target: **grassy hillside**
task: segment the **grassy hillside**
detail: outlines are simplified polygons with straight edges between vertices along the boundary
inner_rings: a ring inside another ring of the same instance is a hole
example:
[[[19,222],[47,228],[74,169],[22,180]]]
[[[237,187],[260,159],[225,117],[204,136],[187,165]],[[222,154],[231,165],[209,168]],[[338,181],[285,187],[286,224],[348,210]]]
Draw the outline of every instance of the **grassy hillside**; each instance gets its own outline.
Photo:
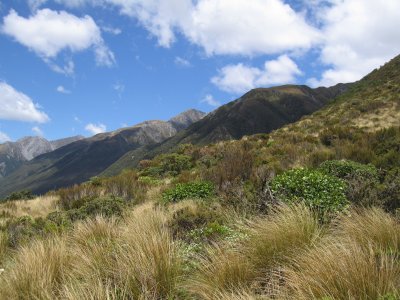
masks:
[[[7,299],[239,299],[344,299],[400,299],[400,129],[399,118],[400,56],[359,82],[349,91],[321,110],[294,123],[272,132],[246,136],[239,140],[223,141],[204,146],[181,143],[173,152],[160,154],[150,160],[142,160],[136,169],[130,169],[111,177],[94,177],[82,184],[50,192],[45,201],[38,200],[6,202],[0,205],[0,268],[5,269],[0,275],[0,294]],[[38,202],[43,204],[43,215],[37,212]]]
[[[263,88],[252,90],[236,100],[222,106],[188,128],[162,143],[133,150],[127,153],[105,170],[102,175],[106,176],[115,175],[121,172],[124,168],[137,166],[140,160],[154,157],[155,155],[171,151],[180,144],[190,143],[196,145],[205,145],[214,142],[241,138],[246,135],[261,133],[268,133],[289,123],[295,122],[303,116],[316,111],[328,103],[334,98],[348,90],[351,84],[339,84],[333,87],[312,89],[306,86],[299,86],[291,85],[269,88]]]

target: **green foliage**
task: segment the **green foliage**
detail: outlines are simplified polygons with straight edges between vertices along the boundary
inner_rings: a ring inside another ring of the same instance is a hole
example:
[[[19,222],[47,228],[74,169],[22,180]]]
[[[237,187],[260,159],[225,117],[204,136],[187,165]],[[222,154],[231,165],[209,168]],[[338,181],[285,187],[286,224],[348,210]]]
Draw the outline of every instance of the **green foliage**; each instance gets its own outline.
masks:
[[[294,202],[303,201],[307,206],[316,211],[322,216],[324,216],[341,211],[348,206],[348,201],[345,194],[346,186],[345,182],[339,178],[329,175],[317,170],[305,169],[293,169],[275,177],[271,183],[271,190],[280,199],[287,202]]]
[[[321,164],[319,170],[327,174],[332,175],[345,180],[347,184],[346,195],[347,197],[352,203],[363,206],[382,206],[382,202],[378,196],[379,190],[379,176],[377,168],[371,164],[367,165],[347,160],[334,160],[332,161],[327,161]]]
[[[69,221],[63,222],[56,222],[55,218],[51,216],[47,218],[33,218],[28,216],[24,216],[9,221],[4,229],[7,234],[8,242],[8,246],[15,248],[23,243],[30,241],[33,238],[40,236],[46,236],[44,235],[59,233],[68,228],[73,224]]]
[[[105,217],[122,216],[123,211],[126,206],[126,201],[121,198],[116,197],[112,196],[105,196],[86,200],[80,207],[66,211],[66,217],[72,221],[85,219],[89,217],[93,217],[97,215],[101,215]]]
[[[150,166],[147,166],[141,173],[142,176],[148,176],[155,177],[159,176],[170,175],[175,176],[181,173],[182,171],[191,169],[193,166],[191,161],[192,159],[190,156],[182,154],[174,153],[164,154],[157,157],[150,163]]]
[[[332,161],[327,161],[321,164],[319,169],[327,174],[333,175],[340,178],[345,179],[351,177],[356,177],[366,179],[378,180],[378,171],[374,165],[369,164],[367,165],[347,160],[330,160]]]
[[[207,198],[213,195],[215,190],[213,184],[209,182],[191,182],[187,183],[179,183],[173,188],[167,190],[162,194],[163,201],[167,203],[172,202],[176,202],[184,199],[193,198],[198,198],[202,199]]]
[[[31,191],[27,190],[22,190],[24,191],[15,192],[9,195],[5,200],[5,201],[20,200],[27,200],[34,199],[35,197],[32,193]]]

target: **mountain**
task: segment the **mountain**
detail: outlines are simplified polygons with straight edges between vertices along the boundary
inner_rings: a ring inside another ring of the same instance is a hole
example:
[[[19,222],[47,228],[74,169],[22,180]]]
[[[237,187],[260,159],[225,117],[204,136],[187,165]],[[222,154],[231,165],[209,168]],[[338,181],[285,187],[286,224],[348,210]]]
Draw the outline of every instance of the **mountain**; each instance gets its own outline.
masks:
[[[38,156],[30,161],[26,162],[11,174],[0,181],[0,197],[3,197],[16,190],[28,189],[35,193],[42,193],[52,189],[66,186],[85,181],[94,176],[100,173],[124,154],[129,151],[143,146],[160,142],[175,135],[178,131],[199,120],[205,116],[205,113],[195,110],[189,110],[167,121],[147,121],[131,127],[124,128],[111,132],[98,134],[90,138],[80,140],[61,147],[54,151]]]
[[[288,85],[270,88],[261,88],[252,90],[236,100],[220,107],[199,121],[193,124],[175,136],[158,145],[153,145],[128,152],[101,174],[106,176],[118,174],[123,169],[129,167],[135,167],[139,161],[145,158],[151,158],[160,153],[169,151],[179,144],[186,143],[201,145],[223,140],[238,139],[246,135],[261,133],[266,133],[298,120],[302,117],[318,110],[335,98],[348,90],[351,84],[339,84],[329,88],[320,87],[315,89],[305,86]]]
[[[84,138],[81,136],[76,136],[53,141],[49,141],[42,137],[36,136],[34,137],[25,137],[15,142],[7,142],[3,144],[0,144],[0,178],[6,176],[11,173],[23,163],[32,159],[42,154],[50,152],[55,150],[61,147]]]

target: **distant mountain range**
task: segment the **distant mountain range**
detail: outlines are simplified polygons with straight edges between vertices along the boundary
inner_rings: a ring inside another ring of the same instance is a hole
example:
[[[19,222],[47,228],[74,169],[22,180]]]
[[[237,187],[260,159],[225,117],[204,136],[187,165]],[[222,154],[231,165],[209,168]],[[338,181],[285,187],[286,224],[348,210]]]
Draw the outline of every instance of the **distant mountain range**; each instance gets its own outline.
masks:
[[[15,142],[7,142],[3,144],[0,144],[0,178],[6,176],[11,173],[23,163],[29,161],[38,156],[55,150],[68,144],[85,138],[82,136],[76,136],[53,141],[49,141],[42,137],[36,136],[34,137],[25,137]]]
[[[111,132],[98,134],[90,138],[83,139],[70,143],[51,152],[46,153],[22,164],[12,173],[0,180],[0,198],[16,190],[28,189],[36,193],[42,193],[52,189],[70,185],[82,182],[100,173],[127,152],[145,145],[159,143],[175,135],[181,130],[204,117],[205,113],[195,110],[189,110],[176,116],[168,121],[147,121],[131,127],[124,128]]]
[[[370,132],[391,126],[400,126],[400,55],[384,66],[375,70],[358,82],[351,84],[341,84],[328,88],[319,88],[313,89],[306,86],[287,85],[279,87],[256,89],[206,115],[200,111],[190,110],[166,122],[160,121],[148,121],[129,128],[124,128],[113,132],[101,134],[74,142],[23,163],[12,173],[0,180],[0,198],[14,191],[29,189],[36,193],[43,193],[49,190],[82,182],[94,176],[105,176],[117,174],[125,168],[134,167],[143,159],[150,159],[159,154],[174,150],[179,145],[185,143],[203,145],[223,140],[239,139],[243,136],[269,132],[282,128],[296,132],[294,128],[305,132],[311,128],[316,132],[337,126],[342,126],[363,128]]]
[[[140,160],[151,158],[158,154],[170,151],[179,144],[188,143],[203,145],[221,140],[238,139],[246,135],[261,133],[266,133],[298,120],[302,117],[318,110],[335,98],[347,91],[352,84],[339,84],[329,88],[322,87],[314,89],[304,86],[288,85],[270,88],[261,88],[252,90],[236,100],[222,106],[208,115],[171,138],[157,145],[150,145],[130,151],[105,170],[101,175],[108,176],[118,174],[123,169],[129,167],[136,167]]]

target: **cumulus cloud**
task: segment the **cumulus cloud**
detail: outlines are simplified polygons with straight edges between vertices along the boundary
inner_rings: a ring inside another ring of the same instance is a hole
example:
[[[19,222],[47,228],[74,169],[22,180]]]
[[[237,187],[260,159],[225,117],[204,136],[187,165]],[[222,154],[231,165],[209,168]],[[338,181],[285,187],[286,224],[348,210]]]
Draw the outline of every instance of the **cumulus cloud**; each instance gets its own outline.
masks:
[[[199,102],[204,103],[205,103],[211,106],[216,107],[220,106],[221,104],[220,102],[215,99],[214,98],[211,94],[208,94]]]
[[[291,7],[280,0],[199,0],[192,13],[191,20],[183,29],[186,36],[194,43],[204,48],[207,54],[235,54],[244,55],[273,54],[291,50],[308,49],[319,39],[318,31],[308,25],[302,15],[296,13]]]
[[[41,136],[45,136],[44,135],[43,131],[38,127],[36,126],[32,128],[32,131],[35,135],[43,137]]]
[[[175,41],[177,32],[184,35],[188,40],[204,49],[208,55],[219,54],[251,55],[264,54],[275,54],[284,51],[303,49],[308,49],[319,40],[319,32],[307,23],[304,16],[298,13],[282,0],[184,0],[101,0],[97,1],[89,0],[58,0],[56,1],[70,7],[75,7],[84,5],[113,6],[119,9],[120,13],[134,18],[153,35],[161,46],[168,47]]]
[[[41,111],[38,104],[34,104],[33,100],[28,96],[23,93],[18,91],[14,88],[8,84],[4,82],[0,82],[0,119],[21,121],[32,122],[44,123],[50,120],[46,113]]]
[[[37,10],[32,16],[25,18],[19,15],[15,10],[11,10],[8,15],[4,17],[2,29],[2,32],[14,38],[16,41],[25,46],[47,61],[56,58],[59,53],[64,50],[68,50],[72,52],[77,52],[92,48],[94,49],[97,65],[110,66],[115,63],[114,55],[105,44],[101,36],[101,32],[99,28],[91,17],[87,15],[81,18],[75,16],[64,11],[59,12],[48,9]],[[67,71],[72,69],[69,63]]]
[[[314,85],[323,85],[327,86],[335,84],[339,82],[349,82],[357,80],[368,73],[375,68],[383,64],[391,58],[398,54],[400,47],[400,32],[398,29],[400,26],[400,1],[396,0],[386,0],[383,2],[372,0],[330,0],[329,5],[320,10],[320,17],[322,20],[322,31],[325,38],[322,48],[321,55],[322,62],[331,67],[322,74],[321,78],[317,79],[313,78],[309,82]]]
[[[0,131],[0,143],[4,143],[10,141],[11,141],[10,137],[6,134],[5,133]]]
[[[64,86],[61,85],[57,87],[56,90],[58,92],[64,94],[69,94],[72,92],[64,87]]]
[[[100,133],[104,133],[106,130],[107,129],[105,125],[100,123],[98,124],[96,124],[90,123],[86,125],[85,129],[93,135],[99,134]]]
[[[228,65],[219,70],[219,74],[211,79],[211,82],[220,89],[227,92],[236,94],[243,93],[254,88],[264,86],[278,85],[290,83],[294,83],[297,76],[302,74],[297,65],[293,60],[286,55],[282,55],[275,60],[266,61],[263,68],[258,68],[245,65],[241,63],[234,65]]]

